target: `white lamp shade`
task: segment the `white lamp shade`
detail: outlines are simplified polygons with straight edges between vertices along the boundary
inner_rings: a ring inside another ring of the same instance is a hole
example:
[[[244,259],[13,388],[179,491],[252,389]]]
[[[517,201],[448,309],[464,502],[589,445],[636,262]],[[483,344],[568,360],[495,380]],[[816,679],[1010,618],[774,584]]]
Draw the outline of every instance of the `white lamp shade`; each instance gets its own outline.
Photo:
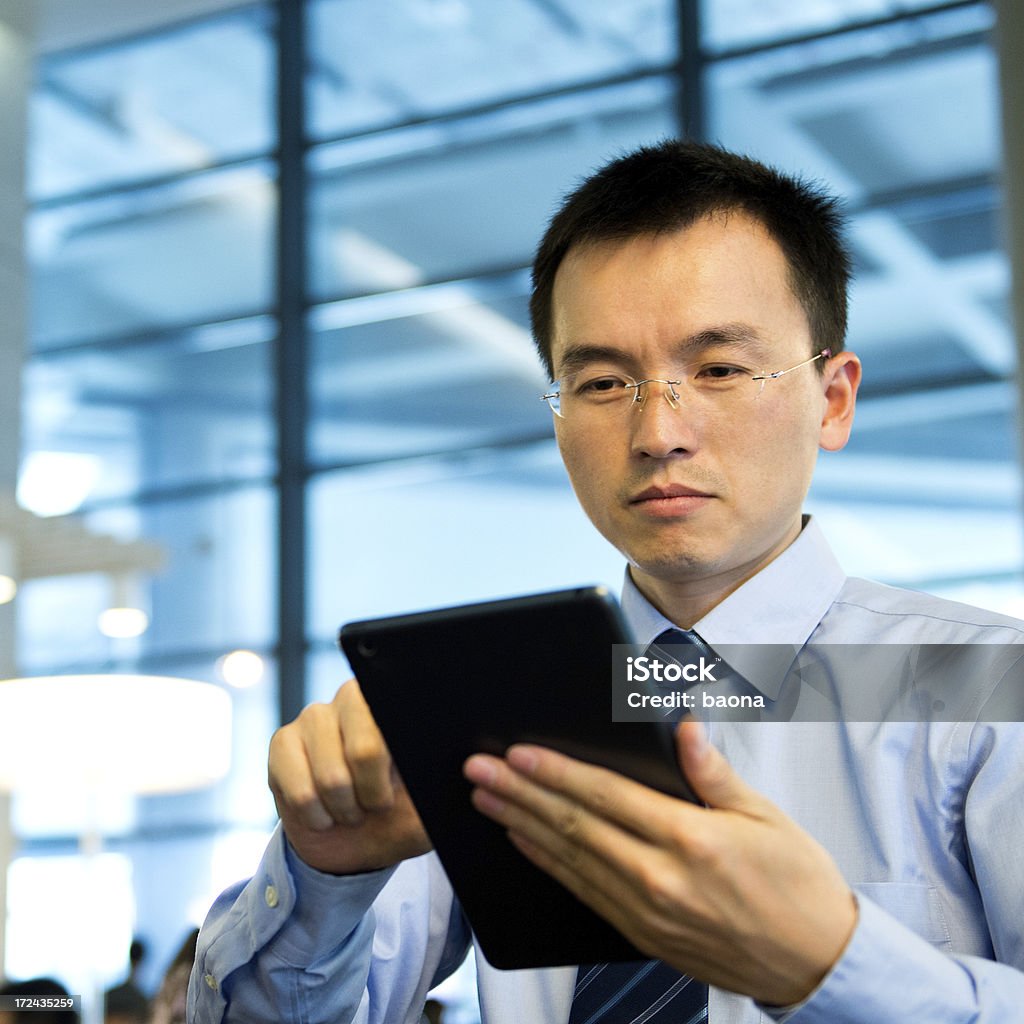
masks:
[[[178,678],[123,674],[119,675],[71,675],[0,681],[0,791],[42,793],[46,791],[145,794],[170,793],[205,787],[225,776],[230,766],[231,730],[231,698],[216,685]]]

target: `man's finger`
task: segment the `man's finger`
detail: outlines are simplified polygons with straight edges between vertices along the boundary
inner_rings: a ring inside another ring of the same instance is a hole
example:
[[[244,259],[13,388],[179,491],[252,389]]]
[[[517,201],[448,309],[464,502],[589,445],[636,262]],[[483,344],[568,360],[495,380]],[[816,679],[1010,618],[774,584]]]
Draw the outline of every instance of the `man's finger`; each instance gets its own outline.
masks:
[[[603,767],[579,761],[546,748],[527,745],[515,745],[506,752],[508,764],[518,773],[549,790],[566,795],[598,817],[608,820],[655,845],[662,845],[677,835],[681,826],[687,824],[698,825],[699,809]]]
[[[642,881],[654,867],[665,861],[662,851],[648,842],[604,818],[598,816],[566,796],[546,789],[521,776],[495,759],[498,775],[493,777],[488,788],[475,788],[471,799],[476,808],[507,830],[510,839],[525,856],[560,882],[602,916],[617,922],[623,903],[634,906],[643,900]],[[472,779],[477,773],[471,765],[467,765],[467,775]],[[471,762],[478,767],[483,758],[473,758]],[[666,872],[673,866],[667,862],[663,864]]]
[[[309,721],[304,732],[307,754],[314,784],[321,802],[336,822],[357,826],[364,818],[354,791],[352,775],[346,762],[339,727],[332,710],[324,705],[324,712]]]
[[[743,781],[720,752],[708,742],[704,726],[698,721],[688,719],[679,724],[676,734],[677,753],[680,765],[695,794],[711,808],[734,810],[758,818],[767,817],[772,807],[769,801]]]
[[[347,769],[351,776],[357,802],[360,807],[368,811],[384,810],[393,806],[395,797],[392,781],[392,760],[384,739],[367,705],[356,680],[352,679],[340,688],[333,703],[336,716],[336,729],[340,735]]]
[[[474,804],[498,823],[535,841],[563,862],[586,872],[596,881],[605,865],[612,870],[606,882],[612,895],[621,885],[621,876],[634,872],[637,862],[655,856],[660,846],[681,834],[680,812],[705,813],[607,770],[578,762],[539,748],[523,748],[553,759],[546,769],[535,768],[531,776],[512,763],[523,759],[513,754],[507,762],[489,755],[475,755],[466,762],[465,776],[479,788],[474,791]],[[637,815],[635,809],[638,800],[646,804],[649,813]],[[544,781],[556,776],[563,784],[560,788]],[[567,774],[573,777],[571,786],[565,784]]]
[[[272,741],[269,777],[269,782],[279,814],[286,822],[290,817],[303,827],[315,831],[324,831],[335,825],[335,819],[323,803],[316,788],[305,749],[294,731],[281,729]]]

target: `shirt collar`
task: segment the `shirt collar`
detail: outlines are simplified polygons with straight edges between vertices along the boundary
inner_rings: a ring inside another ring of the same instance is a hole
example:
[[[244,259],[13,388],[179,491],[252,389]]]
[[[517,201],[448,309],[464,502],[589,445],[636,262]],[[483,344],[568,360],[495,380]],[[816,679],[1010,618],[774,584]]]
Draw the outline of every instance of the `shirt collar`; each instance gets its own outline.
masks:
[[[693,629],[743,677],[773,701],[777,697],[788,669],[843,587],[846,576],[814,519],[807,516],[801,534],[776,558],[694,624]],[[638,590],[627,569],[622,598],[622,610],[640,645],[649,645],[660,633],[674,625],[651,605]]]

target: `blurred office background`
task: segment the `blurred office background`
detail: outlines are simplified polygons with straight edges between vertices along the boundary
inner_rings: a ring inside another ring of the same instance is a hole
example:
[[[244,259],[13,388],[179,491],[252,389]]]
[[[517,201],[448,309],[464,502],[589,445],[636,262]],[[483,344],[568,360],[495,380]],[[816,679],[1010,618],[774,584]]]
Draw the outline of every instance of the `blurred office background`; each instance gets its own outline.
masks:
[[[0,817],[0,870],[7,873],[3,975],[55,974],[75,984],[84,947],[111,984],[123,970],[130,934],[144,934],[152,948],[146,984],[221,888],[252,871],[275,818],[264,780],[270,732],[309,700],[329,698],[345,673],[331,639],[342,620],[592,581],[619,585],[622,561],[586,524],[562,475],[527,326],[528,263],[547,216],[580,175],[632,145],[683,132],[721,142],[825,182],[847,197],[857,269],[850,343],[864,358],[865,383],[855,439],[844,454],[823,457],[811,502],[849,571],[1018,613],[1024,612],[1010,265],[1006,245],[998,22],[994,4],[972,0],[321,0],[240,4],[231,0],[6,0],[0,7],[0,107],[6,150],[0,169],[1,286],[6,489],[39,516],[74,514],[93,532],[160,545],[166,565],[141,583],[150,626],[139,638],[107,638],[95,626],[109,593],[102,571],[26,579],[0,613],[9,675],[132,670],[204,680],[229,690],[235,712],[231,772],[221,784],[193,794],[113,800],[103,811],[104,851],[85,882],[76,839],[78,807],[15,797]],[[98,889],[102,913],[74,913],[84,887]]]

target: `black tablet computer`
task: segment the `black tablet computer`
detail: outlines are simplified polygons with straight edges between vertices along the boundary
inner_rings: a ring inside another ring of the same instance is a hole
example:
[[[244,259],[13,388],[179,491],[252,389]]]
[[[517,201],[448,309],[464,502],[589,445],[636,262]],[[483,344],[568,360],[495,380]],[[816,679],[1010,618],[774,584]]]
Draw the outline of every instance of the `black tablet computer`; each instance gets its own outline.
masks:
[[[612,722],[612,645],[632,642],[616,602],[605,589],[595,586],[347,624],[338,632],[341,645],[488,962],[501,969],[537,967],[644,958],[618,931],[518,852],[499,827],[470,805],[471,786],[462,776],[463,761],[476,751],[501,755],[514,742],[538,743],[627,775],[674,796],[693,798],[678,766],[669,722]]]

